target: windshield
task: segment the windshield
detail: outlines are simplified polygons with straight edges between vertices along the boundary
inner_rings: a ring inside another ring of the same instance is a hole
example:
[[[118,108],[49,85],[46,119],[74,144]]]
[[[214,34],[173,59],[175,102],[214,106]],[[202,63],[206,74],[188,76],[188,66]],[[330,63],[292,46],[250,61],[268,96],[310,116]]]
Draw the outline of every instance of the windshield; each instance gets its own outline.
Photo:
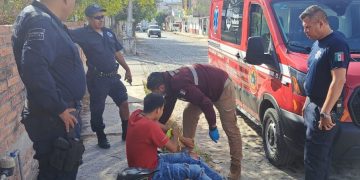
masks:
[[[159,29],[159,26],[155,25],[152,25],[148,27],[151,29]]]
[[[328,20],[331,27],[334,31],[338,31],[339,33],[344,35],[346,40],[350,47],[351,52],[356,53],[360,53],[360,0],[348,0],[343,2],[326,0],[311,1],[307,0],[291,1],[277,1],[272,4],[276,17],[278,23],[281,30],[282,35],[287,46],[290,50],[298,52],[309,53],[309,52],[314,41],[308,39],[303,31],[302,23],[298,16],[309,6],[312,5],[318,5],[322,7],[326,12],[328,16]]]

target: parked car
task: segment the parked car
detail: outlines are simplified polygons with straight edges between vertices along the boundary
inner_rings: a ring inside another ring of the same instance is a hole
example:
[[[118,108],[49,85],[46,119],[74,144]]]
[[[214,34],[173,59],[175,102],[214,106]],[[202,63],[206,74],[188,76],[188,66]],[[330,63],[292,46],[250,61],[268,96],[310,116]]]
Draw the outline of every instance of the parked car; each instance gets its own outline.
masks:
[[[303,84],[307,70],[307,60],[313,42],[305,36],[299,15],[309,6],[314,4],[322,6],[329,16],[328,20],[333,30],[343,33],[350,48],[352,60],[349,65],[343,97],[335,104],[335,113],[340,117],[337,125],[340,129],[334,145],[334,159],[358,159],[360,155],[360,97],[360,17],[359,13],[360,5],[360,0],[342,1],[308,0],[211,0],[208,52],[210,63],[227,71],[231,77],[236,87],[238,109],[251,120],[262,127],[263,146],[266,156],[272,164],[278,166],[288,164],[298,155],[303,155],[305,135],[304,119],[301,114],[305,99]]]
[[[137,25],[135,29],[135,31],[141,31],[141,26],[139,25]]]
[[[157,25],[150,25],[147,31],[148,38],[149,37],[152,35],[157,35],[160,39],[161,35],[161,31],[159,26]]]

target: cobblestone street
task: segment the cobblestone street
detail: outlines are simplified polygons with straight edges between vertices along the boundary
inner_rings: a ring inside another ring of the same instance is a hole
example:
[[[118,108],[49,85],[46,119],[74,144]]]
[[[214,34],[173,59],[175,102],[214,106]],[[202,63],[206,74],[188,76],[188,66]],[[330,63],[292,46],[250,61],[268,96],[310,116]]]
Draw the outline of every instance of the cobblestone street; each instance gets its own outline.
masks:
[[[133,77],[133,82],[132,86],[125,83],[129,96],[130,110],[132,111],[142,107],[142,99],[145,95],[143,84],[149,72],[170,70],[185,65],[196,63],[207,63],[208,59],[207,54],[207,39],[203,38],[178,35],[164,31],[161,38],[147,37],[146,33],[137,33],[137,56],[127,56],[125,57],[131,69]],[[121,125],[117,107],[109,97],[106,103],[104,115],[104,121],[106,125],[106,132],[110,138],[111,147],[108,151],[97,147],[97,140],[95,135],[90,128],[90,114],[87,106],[88,102],[84,102],[83,123],[83,129],[82,136],[84,140],[86,148],[84,159],[84,164],[80,167],[77,179],[83,180],[88,179],[114,179],[119,171],[127,166],[125,151],[125,142],[121,142]],[[248,120],[238,116],[238,124],[241,130],[243,142],[242,180],[263,179],[303,179],[304,174],[301,156],[292,164],[286,167],[278,168],[270,164],[265,155],[262,144],[261,134],[261,129]],[[218,119],[217,123],[220,133],[220,142],[214,143],[208,136],[208,125],[203,115],[202,115],[197,128],[195,143],[202,155],[213,167],[224,175],[228,174],[230,163],[230,158],[227,138]],[[342,163],[338,162],[333,165],[331,179],[360,179],[360,163],[350,162]],[[187,103],[178,100],[173,114],[172,119],[181,125],[182,117],[182,111]],[[124,71],[120,69],[120,74],[124,76]]]

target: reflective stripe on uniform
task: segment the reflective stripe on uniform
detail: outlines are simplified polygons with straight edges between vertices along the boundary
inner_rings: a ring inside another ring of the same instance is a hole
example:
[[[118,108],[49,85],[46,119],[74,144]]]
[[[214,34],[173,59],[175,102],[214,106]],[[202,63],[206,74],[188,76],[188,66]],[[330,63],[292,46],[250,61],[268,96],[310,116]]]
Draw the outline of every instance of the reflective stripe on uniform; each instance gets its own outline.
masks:
[[[194,67],[190,65],[188,66],[187,66],[191,71],[194,79],[194,83],[195,85],[199,85],[197,72],[196,71]]]
[[[175,73],[176,75],[179,71],[177,68],[176,70],[170,71],[168,71],[171,76],[175,76]]]

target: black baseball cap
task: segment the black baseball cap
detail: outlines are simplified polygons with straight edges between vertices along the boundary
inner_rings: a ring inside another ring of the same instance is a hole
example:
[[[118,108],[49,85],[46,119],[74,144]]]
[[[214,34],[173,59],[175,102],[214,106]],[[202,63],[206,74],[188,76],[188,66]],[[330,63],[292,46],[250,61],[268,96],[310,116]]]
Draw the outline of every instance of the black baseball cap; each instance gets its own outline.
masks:
[[[91,17],[95,14],[99,12],[104,12],[107,10],[103,8],[99,5],[97,4],[92,4],[88,6],[85,10],[85,14],[87,17]]]

